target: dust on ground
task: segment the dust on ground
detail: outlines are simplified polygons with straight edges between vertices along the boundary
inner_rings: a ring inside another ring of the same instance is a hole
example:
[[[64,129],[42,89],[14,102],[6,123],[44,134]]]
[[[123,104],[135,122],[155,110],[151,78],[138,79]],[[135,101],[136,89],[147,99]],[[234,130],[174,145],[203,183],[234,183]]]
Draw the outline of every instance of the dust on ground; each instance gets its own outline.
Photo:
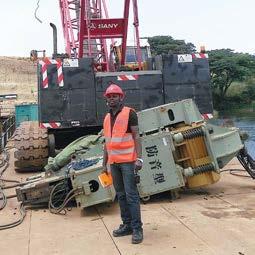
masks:
[[[11,94],[17,94],[17,100],[4,100],[0,101],[0,107],[2,114],[7,113],[14,110],[15,104],[28,103],[37,103],[37,77],[36,72],[37,68],[36,63],[33,63],[29,58],[17,57],[0,57],[0,95]]]

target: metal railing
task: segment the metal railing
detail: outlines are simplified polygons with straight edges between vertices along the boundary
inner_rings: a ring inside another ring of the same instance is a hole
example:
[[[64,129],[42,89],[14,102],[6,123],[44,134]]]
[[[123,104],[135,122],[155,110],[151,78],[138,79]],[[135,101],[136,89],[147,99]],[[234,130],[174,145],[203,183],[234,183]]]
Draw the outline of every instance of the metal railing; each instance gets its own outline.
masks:
[[[3,116],[14,115],[15,111],[15,106],[13,105],[1,105],[1,102],[0,105],[0,119],[2,115]]]
[[[13,134],[15,130],[15,116],[13,115],[9,115],[11,116],[1,117],[0,118],[0,153],[4,149],[9,139]]]

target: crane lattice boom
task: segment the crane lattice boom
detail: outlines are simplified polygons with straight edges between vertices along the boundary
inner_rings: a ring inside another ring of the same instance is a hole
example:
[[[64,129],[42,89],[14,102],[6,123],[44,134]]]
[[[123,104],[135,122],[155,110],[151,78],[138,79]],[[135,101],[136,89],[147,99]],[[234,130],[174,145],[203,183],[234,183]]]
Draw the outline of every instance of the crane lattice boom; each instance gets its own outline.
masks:
[[[111,45],[113,45],[116,39],[121,39],[121,58],[120,62],[123,66],[125,64],[125,60],[127,43],[128,25],[130,5],[130,0],[124,0],[124,10],[122,18],[109,18],[108,9],[107,10],[106,0],[59,0],[63,31],[65,40],[66,52],[69,56],[80,57],[93,57],[95,61],[96,67],[100,67],[101,70],[108,71],[110,67],[108,43],[109,39],[111,41]],[[137,52],[137,57],[139,65],[141,65],[141,54],[139,38],[139,25],[137,0],[132,0],[134,17],[134,21]]]

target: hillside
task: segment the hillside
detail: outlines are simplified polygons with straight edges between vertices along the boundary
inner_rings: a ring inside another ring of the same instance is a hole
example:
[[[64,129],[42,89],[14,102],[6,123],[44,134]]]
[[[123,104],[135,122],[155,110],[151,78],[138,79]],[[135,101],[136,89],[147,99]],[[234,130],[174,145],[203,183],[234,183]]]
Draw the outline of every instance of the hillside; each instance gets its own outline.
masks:
[[[27,58],[9,57],[0,57],[0,95],[9,94],[17,94],[18,96],[17,100],[3,100],[0,104],[3,112],[9,108],[13,108],[15,104],[37,102],[37,85],[36,68],[36,64],[32,62]]]

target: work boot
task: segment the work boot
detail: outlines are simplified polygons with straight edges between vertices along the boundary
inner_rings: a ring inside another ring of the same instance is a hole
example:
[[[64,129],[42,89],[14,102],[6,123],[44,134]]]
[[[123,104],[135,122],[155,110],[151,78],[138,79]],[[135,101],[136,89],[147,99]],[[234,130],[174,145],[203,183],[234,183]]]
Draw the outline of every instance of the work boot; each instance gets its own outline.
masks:
[[[132,230],[131,225],[125,224],[121,224],[118,229],[114,230],[113,232],[113,236],[116,237],[124,236],[132,234],[133,231]]]
[[[142,242],[143,240],[143,229],[141,228],[139,229],[135,229],[133,230],[132,239],[132,244],[138,244]]]

